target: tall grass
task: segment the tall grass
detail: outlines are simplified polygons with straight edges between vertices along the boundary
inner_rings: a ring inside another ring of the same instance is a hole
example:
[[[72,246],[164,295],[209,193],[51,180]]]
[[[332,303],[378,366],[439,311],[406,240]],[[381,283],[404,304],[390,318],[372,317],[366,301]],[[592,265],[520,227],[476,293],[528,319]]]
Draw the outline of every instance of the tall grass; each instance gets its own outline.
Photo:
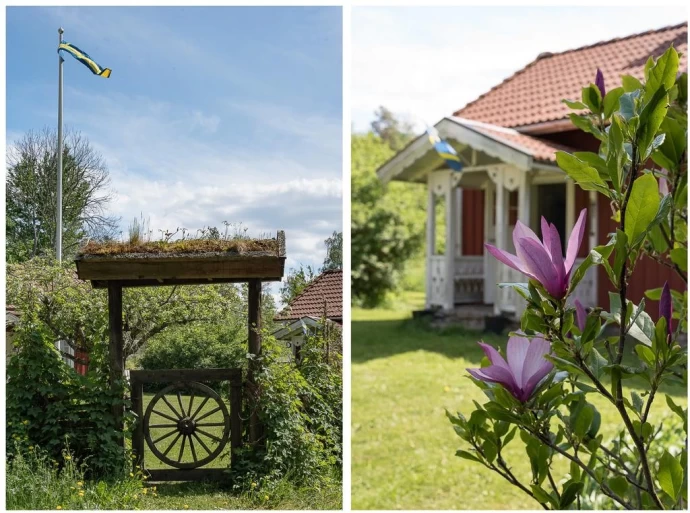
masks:
[[[56,462],[50,460],[40,449],[32,448],[24,452],[17,450],[15,456],[7,462],[6,473],[6,510],[80,510],[133,509],[141,504],[142,495],[156,493],[149,490],[145,490],[141,479],[137,476],[132,475],[106,481],[86,481],[82,469],[74,461],[69,454],[65,454],[65,464],[61,469]]]

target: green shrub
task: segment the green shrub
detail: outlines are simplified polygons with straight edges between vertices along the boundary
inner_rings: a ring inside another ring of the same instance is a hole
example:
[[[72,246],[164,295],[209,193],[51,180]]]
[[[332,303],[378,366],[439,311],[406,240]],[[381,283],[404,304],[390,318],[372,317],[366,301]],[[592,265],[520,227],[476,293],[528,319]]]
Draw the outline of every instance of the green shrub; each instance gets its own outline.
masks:
[[[6,434],[9,459],[19,456],[15,448],[41,447],[53,460],[62,461],[62,455],[68,445],[73,448],[73,455],[78,461],[88,463],[90,475],[111,475],[118,472],[123,468],[125,456],[120,440],[123,435],[121,426],[117,426],[111,411],[113,405],[126,405],[122,389],[113,392],[109,387],[107,375],[97,370],[92,370],[85,376],[81,376],[63,362],[54,345],[54,340],[37,325],[27,324],[19,330],[15,339],[19,352],[10,360],[7,369],[6,404],[7,429]]]
[[[259,404],[260,418],[264,426],[265,438],[265,448],[256,451],[246,450],[241,460],[232,470],[235,486],[251,490],[256,489],[261,490],[272,489],[286,479],[295,483],[307,483],[318,488],[339,479],[342,471],[342,382],[341,355],[325,349],[336,344],[321,334],[307,338],[302,348],[302,362],[298,365],[283,361],[284,349],[281,343],[269,336],[263,336],[261,368],[256,377],[260,389]]]
[[[247,330],[246,323],[238,323],[234,325],[197,324],[168,329],[147,342],[138,360],[138,366],[145,369],[239,368],[246,365],[247,339]]]
[[[64,452],[63,457],[64,465],[59,465],[56,461],[52,461],[47,453],[35,447],[24,450],[18,445],[12,445],[13,458],[8,461],[6,472],[6,506],[8,510],[73,510],[132,509],[140,505],[142,493],[153,493],[144,490],[140,476],[125,476],[107,481],[86,481],[84,469],[76,464],[70,453]]]

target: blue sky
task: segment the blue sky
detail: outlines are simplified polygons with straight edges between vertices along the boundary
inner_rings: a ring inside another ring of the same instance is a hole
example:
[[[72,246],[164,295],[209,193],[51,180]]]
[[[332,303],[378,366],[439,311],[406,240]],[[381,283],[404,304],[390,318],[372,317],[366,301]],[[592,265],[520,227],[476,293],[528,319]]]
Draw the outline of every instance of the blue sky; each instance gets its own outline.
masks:
[[[7,145],[27,130],[57,125],[57,27],[64,26],[64,39],[78,46],[101,65],[113,69],[111,79],[99,78],[70,56],[64,63],[64,125],[80,130],[107,161],[115,194],[110,210],[122,218],[123,231],[135,216],[149,218],[153,230],[185,227],[194,230],[205,225],[221,226],[224,221],[244,224],[254,236],[286,229],[289,267],[299,263],[321,265],[325,254],[323,240],[342,225],[342,21],[340,8],[293,8],[191,7],[38,8],[10,7],[7,11]]]
[[[591,5],[578,7],[545,6],[535,7],[476,6],[438,7],[353,7],[352,12],[352,84],[351,101],[352,123],[356,131],[367,130],[377,107],[383,105],[414,123],[419,131],[424,130],[424,123],[432,124],[462,107],[532,61],[542,52],[556,52],[687,21],[686,9],[678,6],[641,7],[637,6],[600,7]]]

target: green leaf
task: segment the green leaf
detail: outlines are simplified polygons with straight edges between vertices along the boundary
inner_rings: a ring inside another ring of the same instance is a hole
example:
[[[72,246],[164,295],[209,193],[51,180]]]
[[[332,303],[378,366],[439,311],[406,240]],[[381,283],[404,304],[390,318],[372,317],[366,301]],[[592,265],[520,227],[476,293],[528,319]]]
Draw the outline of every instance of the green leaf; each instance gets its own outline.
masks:
[[[614,111],[618,110],[620,97],[624,94],[625,90],[621,87],[618,87],[607,92],[603,102],[604,110],[604,115],[607,120],[610,117]]]
[[[667,405],[668,405],[671,410],[679,416],[682,420],[686,420],[687,416],[685,411],[681,408],[683,407],[678,406],[668,394],[665,395]]]
[[[659,462],[657,474],[657,479],[662,490],[674,500],[677,500],[681,492],[684,472],[680,462],[667,451],[665,451]]]
[[[640,344],[635,345],[635,350],[638,355],[643,362],[649,367],[653,368],[655,364],[655,354],[648,346]]]
[[[579,115],[575,113],[570,113],[569,117],[574,126],[588,133],[590,133],[598,139],[603,141],[605,138],[601,131],[593,122],[590,116],[586,115]]]
[[[634,91],[638,89],[642,89],[643,86],[640,80],[630,75],[622,75],[622,82],[623,88],[626,93]]]
[[[562,102],[568,106],[570,108],[576,110],[582,110],[587,108],[587,106],[583,103],[579,101],[575,101],[567,99],[563,99]]]
[[[531,489],[534,496],[537,501],[542,504],[551,504],[554,508],[558,509],[558,504],[555,498],[554,498],[538,485],[532,484]]]
[[[481,460],[473,454],[467,451],[463,450],[457,450],[455,454],[458,457],[472,461],[481,463]]]
[[[639,414],[641,414],[644,406],[644,402],[642,398],[634,391],[632,391],[631,394],[632,400],[632,404],[635,411]]]
[[[639,116],[640,126],[637,132],[637,142],[639,146],[640,154],[644,157],[640,160],[644,162],[651,151],[651,144],[655,137],[667,112],[668,106],[668,95],[663,89],[659,89],[657,92],[643,108]]]
[[[559,151],[556,155],[558,165],[564,171],[577,183],[585,190],[592,190],[600,192],[610,198],[610,193],[605,181],[601,177],[596,169],[574,156],[565,152]]]
[[[661,124],[660,129],[666,136],[663,142],[652,155],[653,161],[665,169],[678,170],[683,154],[687,147],[687,135],[686,130],[677,120],[667,116]]]
[[[650,224],[656,215],[658,210],[660,201],[657,182],[654,176],[650,173],[646,173],[636,179],[633,184],[629,200],[627,206],[625,224],[625,232],[629,240],[634,242],[638,237],[646,233]]]
[[[645,86],[645,97],[651,97],[661,89],[667,91],[671,89],[675,83],[679,64],[679,57],[677,51],[672,46],[667,49],[665,53],[657,59],[655,63],[648,71],[648,77]]]
[[[684,272],[688,271],[687,270],[687,248],[680,247],[678,248],[672,249],[669,253],[672,261]]]
[[[593,348],[588,358],[588,365],[590,369],[597,378],[600,378],[604,371],[605,366],[608,365],[608,361],[600,354],[596,348]]]
[[[609,487],[613,492],[622,497],[624,497],[627,491],[629,485],[627,480],[621,476],[617,476],[610,478],[607,482]]]
[[[559,509],[567,509],[569,505],[573,503],[578,495],[582,490],[584,483],[579,481],[577,482],[570,482],[565,486],[560,499]]]
[[[594,84],[590,84],[582,89],[582,102],[590,109],[592,113],[597,114],[601,113],[602,107],[602,101],[601,94],[598,87]]]
[[[581,439],[586,435],[589,429],[594,418],[594,409],[592,405],[586,404],[582,409],[575,417],[574,421],[572,421],[572,429],[573,433]]]

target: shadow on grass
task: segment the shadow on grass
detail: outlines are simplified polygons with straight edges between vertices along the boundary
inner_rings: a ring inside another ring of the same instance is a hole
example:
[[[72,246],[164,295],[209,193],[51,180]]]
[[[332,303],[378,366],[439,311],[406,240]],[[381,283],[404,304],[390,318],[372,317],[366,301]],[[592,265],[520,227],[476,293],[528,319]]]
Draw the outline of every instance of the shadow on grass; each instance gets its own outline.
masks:
[[[208,496],[209,494],[221,492],[224,493],[231,493],[232,487],[228,477],[228,482],[217,481],[185,482],[164,482],[154,483],[159,497],[167,497],[172,498],[179,497],[202,496]]]
[[[361,364],[372,360],[389,358],[399,354],[418,351],[425,351],[438,353],[453,359],[461,358],[473,366],[479,367],[484,354],[477,342],[483,341],[495,347],[501,347],[504,352],[509,332],[499,335],[493,333],[470,330],[460,327],[450,327],[442,329],[431,328],[425,321],[410,319],[402,320],[383,320],[379,321],[367,320],[352,322],[352,364]],[[666,383],[660,387],[660,392],[686,396],[686,389],[682,384]],[[627,344],[623,364],[635,365],[637,358],[634,354],[634,342],[631,338]],[[639,378],[625,379],[625,385],[638,390],[645,390],[649,388],[647,383]],[[604,378],[604,383],[608,385],[608,380]]]

